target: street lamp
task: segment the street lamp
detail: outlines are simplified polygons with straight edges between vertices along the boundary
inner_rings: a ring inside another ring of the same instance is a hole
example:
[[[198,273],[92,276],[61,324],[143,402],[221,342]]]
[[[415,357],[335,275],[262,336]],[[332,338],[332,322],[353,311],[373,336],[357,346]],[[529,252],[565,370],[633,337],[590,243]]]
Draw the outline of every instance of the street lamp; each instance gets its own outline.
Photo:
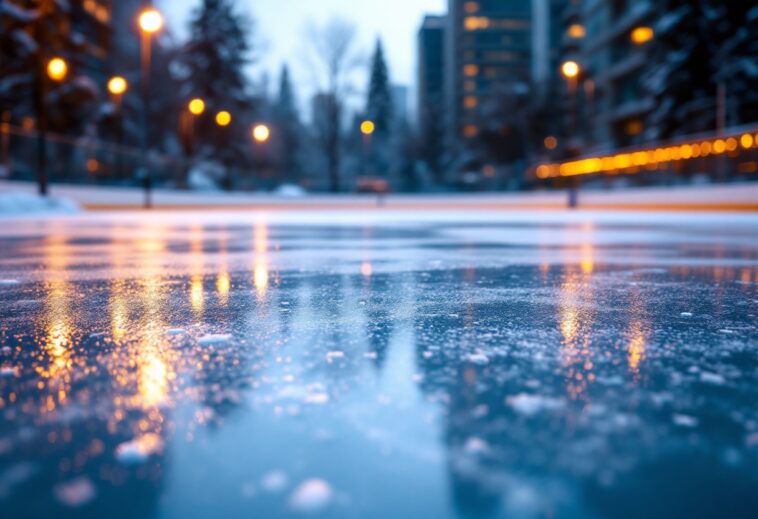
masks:
[[[232,115],[227,111],[221,111],[216,114],[215,120],[218,126],[225,127],[229,125],[232,121]]]
[[[54,81],[59,82],[64,80],[68,73],[68,64],[63,58],[55,57],[50,59],[47,65],[47,73],[49,78]]]
[[[578,78],[582,71],[580,66],[576,61],[570,60],[563,63],[561,67],[561,72],[568,82],[569,94],[571,98],[570,104],[571,106],[571,133],[572,139],[576,139],[578,123],[578,103],[576,91]],[[569,208],[576,208],[578,205],[579,182],[576,176],[569,186],[568,203]],[[571,140],[566,141],[571,143]]]
[[[37,128],[37,137],[36,168],[38,184],[38,191],[40,196],[47,196],[48,192],[47,157],[47,102],[48,80],[59,82],[64,81],[68,73],[68,64],[62,57],[54,57],[46,61],[42,50],[38,55],[34,94],[34,102],[37,118],[36,124]]]
[[[264,124],[259,124],[254,127],[252,132],[253,138],[256,142],[260,143],[264,143],[269,140],[270,135],[270,131],[269,127]]]
[[[574,61],[567,61],[562,64],[561,71],[565,78],[569,79],[574,79],[581,73],[581,69],[578,63]]]
[[[361,123],[360,127],[361,133],[366,136],[369,136],[373,134],[375,130],[375,124],[373,121],[369,120],[365,120]]]
[[[109,80],[107,87],[110,93],[116,96],[120,96],[124,94],[128,88],[128,83],[123,77],[119,76],[115,76]]]
[[[142,70],[141,81],[143,102],[142,113],[142,143],[143,167],[141,174],[145,191],[145,208],[151,208],[150,192],[151,188],[151,181],[149,169],[149,162],[147,150],[148,146],[149,89],[152,36],[163,28],[163,18],[159,11],[149,6],[141,12],[137,20],[141,31],[141,60]]]
[[[117,127],[116,132],[117,144],[118,148],[116,151],[116,161],[115,168],[117,176],[120,178],[122,169],[121,152],[121,147],[123,140],[123,126],[121,110],[122,101],[122,97],[128,88],[128,83],[125,78],[118,76],[113,76],[108,82],[107,87],[112,96],[117,118],[116,121]]]
[[[193,115],[198,116],[203,114],[205,110],[205,103],[202,99],[198,98],[194,98],[189,102],[188,106],[189,112]]]

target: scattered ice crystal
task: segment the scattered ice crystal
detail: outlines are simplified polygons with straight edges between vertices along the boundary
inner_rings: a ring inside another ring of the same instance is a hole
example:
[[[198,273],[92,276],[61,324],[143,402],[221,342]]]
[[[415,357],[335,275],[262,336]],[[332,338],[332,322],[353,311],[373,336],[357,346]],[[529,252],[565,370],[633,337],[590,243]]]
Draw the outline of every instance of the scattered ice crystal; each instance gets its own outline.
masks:
[[[681,317],[686,318],[692,317],[694,315],[690,312],[681,312],[680,315]]]
[[[480,455],[485,454],[491,449],[488,443],[480,438],[476,437],[470,437],[466,442],[463,448],[464,452],[471,455]]]
[[[96,488],[88,477],[81,477],[70,481],[59,483],[54,488],[54,493],[57,500],[67,507],[79,507],[84,505],[93,500],[96,494]]]
[[[333,498],[333,491],[330,485],[326,481],[319,479],[309,479],[301,484],[293,493],[290,498],[290,505],[294,510],[302,512],[318,512],[324,510],[331,502]]]

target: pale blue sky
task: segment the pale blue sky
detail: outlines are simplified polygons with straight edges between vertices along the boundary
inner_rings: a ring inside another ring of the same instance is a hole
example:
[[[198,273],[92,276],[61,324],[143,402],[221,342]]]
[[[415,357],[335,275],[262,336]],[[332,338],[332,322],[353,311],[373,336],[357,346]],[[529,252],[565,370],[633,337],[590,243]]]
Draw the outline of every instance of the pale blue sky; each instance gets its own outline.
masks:
[[[334,14],[354,22],[358,30],[359,45],[366,55],[370,55],[376,37],[381,36],[385,46],[393,83],[415,86],[416,36],[424,14],[442,14],[446,8],[447,0],[236,0],[240,9],[249,13],[256,19],[259,33],[266,45],[266,51],[256,69],[257,72],[269,71],[273,83],[277,80],[282,61],[288,61],[297,84],[301,106],[313,92],[312,81],[302,56],[306,38],[305,29],[310,20],[321,23]],[[190,12],[199,0],[158,0],[158,4],[167,12],[172,28],[177,34],[182,35]],[[357,78],[357,87],[364,88],[365,78]],[[408,101],[413,102],[413,90]]]

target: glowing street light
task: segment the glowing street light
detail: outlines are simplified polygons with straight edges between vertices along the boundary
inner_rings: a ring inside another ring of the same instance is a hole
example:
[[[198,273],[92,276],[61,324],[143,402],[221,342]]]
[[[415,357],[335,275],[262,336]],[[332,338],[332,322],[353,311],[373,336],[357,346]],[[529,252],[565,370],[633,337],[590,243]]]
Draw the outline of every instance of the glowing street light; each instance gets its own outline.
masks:
[[[47,69],[47,73],[50,79],[60,82],[64,80],[67,75],[68,71],[68,66],[67,62],[63,59],[59,57],[54,57],[48,62]]]
[[[368,136],[373,134],[375,130],[375,123],[370,120],[366,120],[362,122],[360,126],[360,130],[362,134]]]
[[[632,31],[630,36],[633,43],[637,45],[642,45],[650,41],[654,38],[655,33],[653,28],[645,26],[640,26],[642,27],[637,27]]]
[[[124,94],[128,88],[128,84],[124,77],[119,76],[115,76],[109,80],[107,87],[110,93],[116,96],[119,96]]]
[[[152,48],[152,36],[163,28],[164,20],[160,12],[154,8],[148,7],[140,12],[138,19],[138,24],[141,31],[141,66],[142,112],[142,146],[143,162],[142,169],[139,173],[143,182],[145,193],[145,208],[152,207],[151,196],[152,180],[150,175],[148,155],[148,120],[150,109],[150,68]]]
[[[270,136],[270,131],[269,127],[264,124],[259,124],[254,127],[252,132],[253,138],[256,142],[261,143],[267,142]]]
[[[215,120],[218,126],[222,127],[226,127],[231,123],[232,119],[231,114],[227,111],[221,111],[216,114]]]
[[[198,98],[194,98],[188,103],[188,108],[191,114],[198,116],[204,113],[205,109],[205,103],[202,99]]]
[[[152,34],[161,30],[163,26],[163,17],[160,12],[153,8],[143,10],[139,17],[139,25],[141,30],[146,33]]]
[[[580,73],[581,69],[578,63],[574,61],[567,61],[562,64],[561,70],[562,74],[568,79],[573,79],[577,77]]]

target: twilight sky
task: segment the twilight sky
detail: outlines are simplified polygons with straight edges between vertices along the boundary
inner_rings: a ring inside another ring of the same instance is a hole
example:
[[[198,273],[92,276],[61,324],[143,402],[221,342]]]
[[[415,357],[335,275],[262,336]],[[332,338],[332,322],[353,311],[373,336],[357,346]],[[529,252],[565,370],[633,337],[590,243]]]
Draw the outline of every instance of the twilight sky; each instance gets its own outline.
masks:
[[[359,43],[365,55],[370,56],[376,36],[381,36],[384,43],[392,82],[410,86],[415,85],[416,49],[416,35],[424,14],[440,14],[446,11],[447,0],[237,0],[239,9],[248,13],[256,19],[259,34],[266,47],[254,72],[269,72],[273,86],[277,82],[280,66],[285,61],[289,64],[296,83],[298,99],[303,108],[307,107],[307,99],[314,93],[311,78],[302,56],[305,43],[305,28],[310,19],[320,24],[334,14],[356,23]],[[199,0],[159,0],[158,5],[165,10],[172,30],[181,36],[185,35],[188,16]],[[365,89],[365,77],[356,79],[356,88]],[[413,105],[413,90],[408,101]]]

